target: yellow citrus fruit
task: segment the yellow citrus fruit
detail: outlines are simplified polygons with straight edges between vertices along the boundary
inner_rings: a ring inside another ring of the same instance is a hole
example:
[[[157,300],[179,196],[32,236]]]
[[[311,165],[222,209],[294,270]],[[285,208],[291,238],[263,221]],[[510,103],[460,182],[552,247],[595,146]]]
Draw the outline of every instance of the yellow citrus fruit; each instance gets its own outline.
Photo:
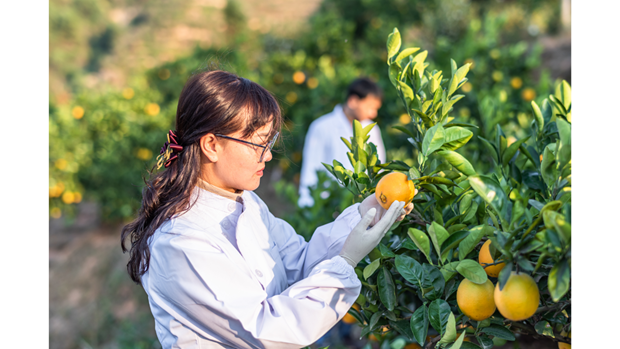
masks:
[[[571,348],[571,344],[566,343],[562,342],[558,342],[558,348],[561,349],[569,349]]]
[[[411,202],[415,194],[415,188],[413,182],[407,179],[405,174],[397,172],[393,172],[386,175],[378,182],[375,193],[376,199],[386,211],[394,201],[403,201],[407,204]]]
[[[155,115],[159,114],[160,110],[160,106],[158,104],[154,103],[149,103],[145,108],[145,113],[151,116],[155,116]]]
[[[525,88],[522,92],[522,98],[526,101],[531,101],[536,97],[536,93],[534,89],[530,88]]]
[[[457,290],[457,303],[461,311],[472,320],[481,321],[490,317],[495,312],[496,308],[493,292],[494,287],[492,282],[488,278],[484,284],[476,284],[467,279],[464,279],[459,286]]]
[[[491,243],[491,240],[487,240],[483,245],[480,250],[478,258],[479,262],[483,267],[488,276],[494,277],[498,277],[499,273],[504,267],[506,263],[501,263],[496,265],[490,266],[485,267],[485,264],[491,264],[495,262],[492,257],[490,253],[489,247]]]
[[[357,321],[351,314],[347,313],[343,318],[342,320],[344,323],[351,324],[355,324]],[[353,304],[352,308],[359,310],[359,306],[357,304]]]
[[[133,98],[133,97],[135,93],[133,89],[129,87],[125,88],[124,88],[122,92],[122,95],[124,98],[129,100],[129,99]]]
[[[514,89],[518,89],[522,86],[523,82],[521,78],[519,77],[513,77],[510,82],[510,83],[513,88]]]
[[[307,84],[308,88],[313,89],[317,87],[318,87],[319,83],[318,79],[314,77],[312,77],[308,79]]]
[[[285,98],[290,104],[294,104],[297,101],[298,97],[296,93],[292,91],[291,91],[287,93]]]
[[[84,109],[80,106],[75,106],[72,110],[72,116],[76,119],[81,119],[84,115]]]
[[[538,286],[532,277],[523,273],[519,274],[512,272],[502,291],[499,288],[499,282],[496,286],[494,293],[495,304],[502,315],[507,319],[514,321],[519,321],[524,320],[532,316],[536,311],[539,305],[540,297]]]
[[[419,344],[415,343],[409,343],[411,344],[407,344],[404,348],[405,349],[422,349],[422,348]]]

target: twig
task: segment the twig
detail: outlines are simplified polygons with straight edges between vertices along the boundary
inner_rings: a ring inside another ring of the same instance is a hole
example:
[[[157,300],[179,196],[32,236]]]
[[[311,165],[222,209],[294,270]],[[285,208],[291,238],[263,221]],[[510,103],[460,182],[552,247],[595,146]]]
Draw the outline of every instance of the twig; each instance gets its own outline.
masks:
[[[566,305],[567,305],[571,304],[571,300],[567,300],[567,301],[555,303],[555,304],[549,306],[545,306],[541,307],[536,310],[536,314],[548,312],[547,311],[553,310],[557,308],[562,308]]]
[[[429,343],[426,344],[425,349],[429,349],[433,348],[435,344],[439,341],[440,341],[441,337],[442,336],[438,335],[436,337],[432,339]]]

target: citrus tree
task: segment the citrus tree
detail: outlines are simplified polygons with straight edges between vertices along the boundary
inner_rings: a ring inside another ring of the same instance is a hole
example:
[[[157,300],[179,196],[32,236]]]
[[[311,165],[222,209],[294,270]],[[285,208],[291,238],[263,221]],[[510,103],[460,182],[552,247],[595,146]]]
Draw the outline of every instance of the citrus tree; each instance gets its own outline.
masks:
[[[495,127],[495,137],[477,137],[485,146],[484,150],[493,162],[490,173],[479,173],[468,159],[467,144],[475,135],[478,126],[456,121],[452,114],[455,105],[463,96],[456,93],[467,81],[469,63],[460,67],[452,60],[449,73],[427,69],[427,52],[416,48],[401,49],[400,33],[396,28],[387,38],[388,76],[411,119],[411,123],[397,129],[407,135],[413,156],[413,167],[402,161],[379,163],[374,145],[367,142],[371,125],[364,128],[354,121],[354,136],[349,140],[343,139],[349,149],[348,155],[353,171],[336,161],[324,166],[359,202],[369,195],[374,195],[378,182],[390,172],[402,172],[418,191],[413,200],[415,208],[404,220],[395,224],[380,244],[355,268],[362,285],[361,295],[349,312],[363,328],[362,335],[372,335],[394,348],[401,348],[411,342],[427,348],[488,348],[503,340],[515,340],[515,334],[549,338],[555,341],[570,344],[571,304],[570,278],[571,256],[571,88],[564,80],[541,105],[531,101],[533,119],[528,136],[510,141],[499,126]],[[381,186],[401,186],[395,180]]]

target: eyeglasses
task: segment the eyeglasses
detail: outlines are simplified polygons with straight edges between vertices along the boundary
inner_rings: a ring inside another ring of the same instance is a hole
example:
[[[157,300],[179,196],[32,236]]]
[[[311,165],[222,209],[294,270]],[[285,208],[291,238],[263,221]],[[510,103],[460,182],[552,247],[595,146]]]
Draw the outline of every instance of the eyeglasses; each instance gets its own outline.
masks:
[[[220,134],[215,134],[215,136],[232,140],[252,145],[258,147],[263,148],[263,150],[261,154],[259,159],[259,163],[262,162],[264,156],[267,150],[271,150],[273,147],[276,141],[279,134],[279,132],[276,132],[274,136],[270,142],[266,145],[261,145],[243,140],[227,136]]]

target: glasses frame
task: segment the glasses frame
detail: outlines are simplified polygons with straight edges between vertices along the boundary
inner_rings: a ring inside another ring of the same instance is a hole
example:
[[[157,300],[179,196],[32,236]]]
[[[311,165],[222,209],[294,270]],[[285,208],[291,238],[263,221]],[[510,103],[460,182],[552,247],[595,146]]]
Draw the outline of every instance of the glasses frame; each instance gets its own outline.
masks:
[[[271,151],[279,135],[279,132],[276,132],[274,136],[271,140],[267,145],[262,145],[243,140],[241,139],[235,138],[220,134],[215,134],[215,136],[232,140],[259,147],[264,149],[263,150],[259,158],[259,163],[262,162],[264,156],[267,150]]]

